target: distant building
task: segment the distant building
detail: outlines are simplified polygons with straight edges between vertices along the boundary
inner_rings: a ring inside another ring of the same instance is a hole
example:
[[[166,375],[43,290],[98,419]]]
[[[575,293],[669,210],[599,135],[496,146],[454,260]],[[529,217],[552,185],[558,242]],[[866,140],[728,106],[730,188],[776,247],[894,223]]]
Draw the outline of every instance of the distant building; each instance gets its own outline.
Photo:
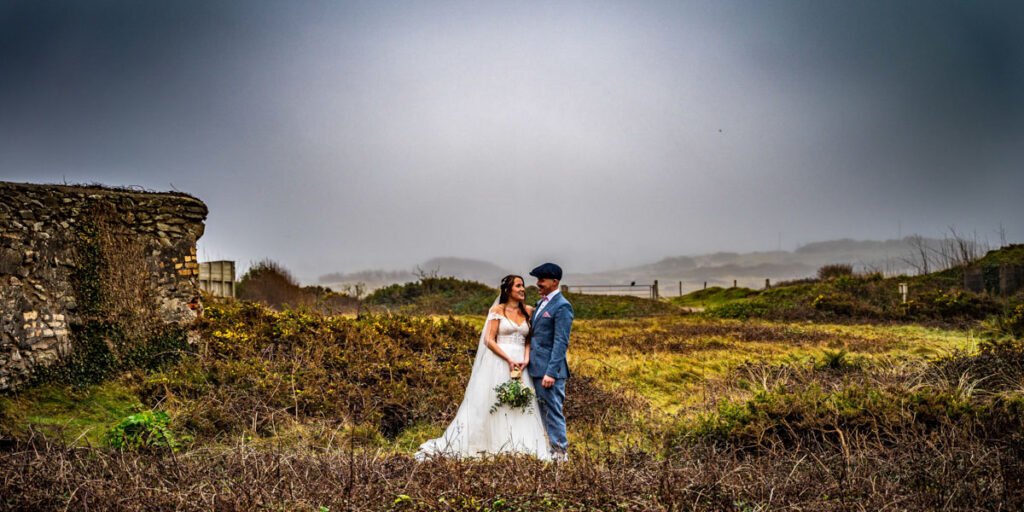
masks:
[[[199,286],[201,290],[218,297],[235,297],[235,261],[221,261],[201,262],[199,265]]]

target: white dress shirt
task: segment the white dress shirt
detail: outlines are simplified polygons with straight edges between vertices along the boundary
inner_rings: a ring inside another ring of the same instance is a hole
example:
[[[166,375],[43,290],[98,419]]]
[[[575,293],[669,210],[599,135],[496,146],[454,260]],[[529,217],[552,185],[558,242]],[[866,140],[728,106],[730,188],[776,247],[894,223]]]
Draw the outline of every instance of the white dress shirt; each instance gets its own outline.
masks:
[[[558,288],[545,296],[540,304],[537,308],[536,315],[540,315],[542,311],[545,307],[560,291]]]

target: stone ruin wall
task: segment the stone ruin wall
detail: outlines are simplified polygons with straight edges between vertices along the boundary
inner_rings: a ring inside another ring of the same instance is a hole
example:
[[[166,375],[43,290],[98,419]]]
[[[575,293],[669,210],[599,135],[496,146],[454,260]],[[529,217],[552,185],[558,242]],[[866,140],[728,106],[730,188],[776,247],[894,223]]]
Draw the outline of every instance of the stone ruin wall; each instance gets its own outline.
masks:
[[[201,200],[182,194],[154,193],[96,187],[24,184],[0,182],[0,390],[11,389],[28,378],[34,368],[51,363],[74,348],[70,326],[81,320],[83,312],[74,282],[83,231],[97,211],[105,211],[104,220],[144,248],[142,265],[148,270],[150,287],[160,308],[157,321],[185,323],[195,319],[199,296],[196,242],[203,232],[208,209]]]

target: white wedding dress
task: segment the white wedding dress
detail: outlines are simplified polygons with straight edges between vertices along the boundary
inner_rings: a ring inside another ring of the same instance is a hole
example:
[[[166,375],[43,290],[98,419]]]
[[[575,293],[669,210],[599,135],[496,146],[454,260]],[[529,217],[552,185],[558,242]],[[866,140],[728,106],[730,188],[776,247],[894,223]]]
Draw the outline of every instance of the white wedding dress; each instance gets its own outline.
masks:
[[[509,365],[488,348],[482,335],[471,375],[462,402],[454,419],[440,438],[432,439],[422,444],[416,454],[416,458],[420,460],[433,456],[472,457],[504,453],[528,454],[544,460],[551,460],[550,447],[535,398],[525,410],[503,406],[492,414],[491,407],[497,400],[495,387],[509,380]],[[526,321],[518,325],[500,314],[489,313],[486,322],[499,321],[496,342],[505,353],[514,360],[523,360],[526,338],[530,330]],[[524,385],[533,391],[533,383],[524,368],[521,378]]]

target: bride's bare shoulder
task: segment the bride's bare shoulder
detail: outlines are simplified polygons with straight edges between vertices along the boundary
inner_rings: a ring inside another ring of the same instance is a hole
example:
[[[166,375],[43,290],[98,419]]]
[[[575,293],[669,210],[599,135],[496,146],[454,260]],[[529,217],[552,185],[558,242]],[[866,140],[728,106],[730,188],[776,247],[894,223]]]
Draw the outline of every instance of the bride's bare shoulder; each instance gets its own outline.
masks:
[[[488,312],[491,313],[501,315],[503,309],[502,305],[498,304],[491,307]]]
[[[533,306],[525,305],[526,310],[528,315],[532,315],[532,314],[535,309]]]

